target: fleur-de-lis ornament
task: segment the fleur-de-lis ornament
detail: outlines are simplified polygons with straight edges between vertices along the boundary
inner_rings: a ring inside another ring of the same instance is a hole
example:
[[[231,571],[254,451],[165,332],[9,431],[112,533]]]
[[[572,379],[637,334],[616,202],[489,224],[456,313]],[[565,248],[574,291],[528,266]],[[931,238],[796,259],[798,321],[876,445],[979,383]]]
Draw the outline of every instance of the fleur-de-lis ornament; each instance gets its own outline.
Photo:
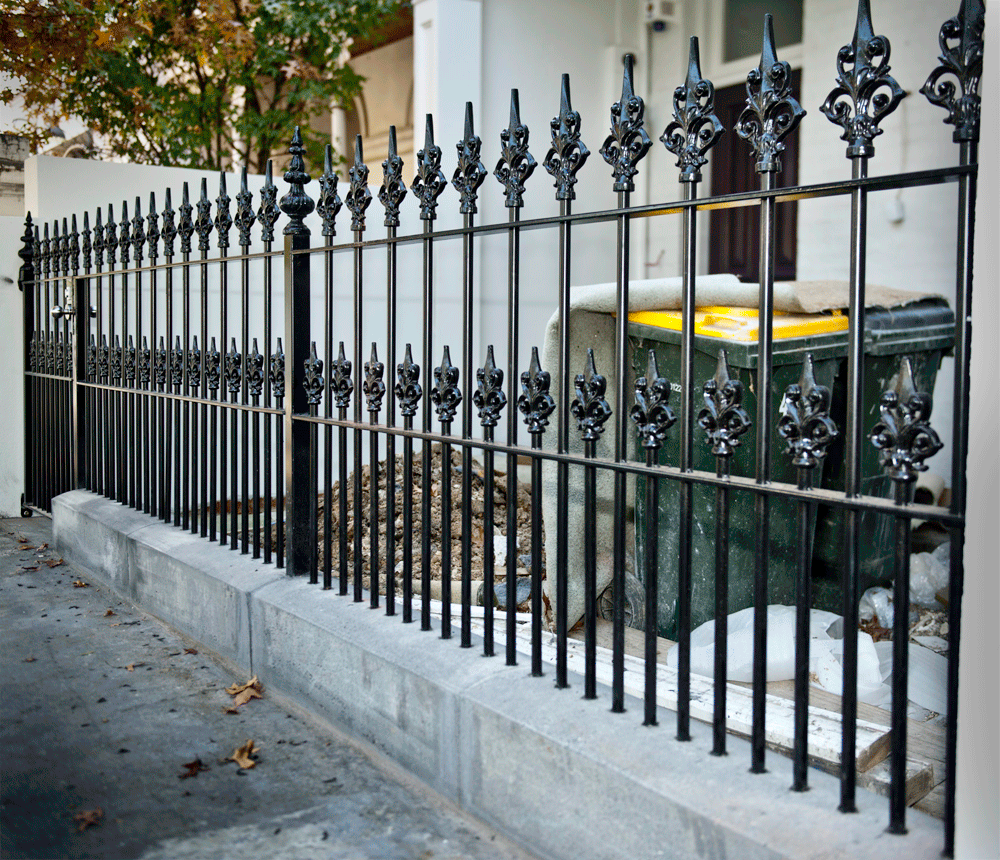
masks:
[[[277,338],[277,342],[276,351],[271,354],[269,361],[269,381],[273,398],[280,401],[285,395],[285,358],[281,338]]]
[[[80,236],[78,231],[76,215],[74,214],[71,221],[71,231],[69,235],[68,244],[70,264],[70,268],[74,273],[78,272],[80,264]]]
[[[749,142],[756,157],[755,169],[758,173],[777,172],[781,169],[780,153],[785,149],[784,138],[794,130],[806,113],[794,97],[791,90],[791,69],[787,62],[778,62],[774,41],[773,22],[770,14],[765,14],[764,33],[761,57],[758,67],[750,71],[746,79],[747,103],[737,120],[735,130],[738,135]]]
[[[184,182],[182,188],[182,201],[178,209],[178,233],[180,237],[180,249],[183,254],[191,253],[192,248],[191,241],[194,231],[194,224],[192,219],[193,209],[189,199],[189,190],[188,183]]]
[[[690,43],[688,69],[684,85],[675,89],[673,97],[673,121],[668,124],[660,138],[667,150],[677,156],[676,166],[681,168],[680,182],[692,182],[701,180],[700,167],[707,163],[706,153],[718,140],[725,130],[715,113],[714,97],[715,91],[712,82],[703,78],[700,67],[699,45],[697,37],[691,36]]]
[[[910,359],[904,356],[892,388],[882,394],[879,405],[881,420],[872,430],[870,436],[872,443],[880,452],[880,464],[889,477],[898,484],[908,485],[916,481],[918,473],[928,469],[924,461],[942,448],[940,439],[929,423],[933,402],[931,394],[916,390]]]
[[[637,426],[642,447],[655,450],[662,446],[667,430],[676,422],[676,416],[669,403],[670,383],[660,375],[654,350],[649,350],[646,375],[635,380],[635,403],[630,411],[630,416]]]
[[[139,381],[144,387],[148,387],[151,375],[151,353],[146,336],[143,336],[138,358],[138,373]]]
[[[383,174],[383,182],[378,193],[379,199],[385,210],[384,227],[398,227],[400,223],[400,206],[407,193],[406,185],[402,178],[403,160],[398,154],[397,149],[396,128],[393,124],[389,130],[388,149],[387,158],[382,162]]]
[[[498,368],[495,363],[493,346],[489,344],[484,366],[476,370],[477,387],[473,394],[473,402],[479,412],[480,421],[483,427],[495,427],[499,420],[502,411],[508,402],[503,389],[504,374],[502,369]]]
[[[29,340],[28,347],[28,370],[34,372],[38,371],[37,360],[37,340],[35,335]]]
[[[179,334],[175,339],[175,345],[172,352],[171,369],[171,382],[178,390],[183,383],[184,371],[184,352],[181,346]]]
[[[520,121],[518,89],[512,89],[511,96],[509,126],[501,132],[501,156],[496,165],[494,175],[505,188],[505,207],[510,208],[522,208],[525,183],[537,166],[534,159],[528,150],[529,128]]]
[[[160,231],[158,225],[158,216],[155,203],[155,192],[150,192],[148,213],[146,217],[146,236],[148,244],[148,249],[150,258],[155,260],[158,255],[158,243],[160,239]]]
[[[630,192],[634,190],[634,177],[638,174],[637,165],[649,150],[651,141],[643,127],[644,101],[634,93],[633,70],[634,56],[626,53],[624,60],[623,80],[621,98],[611,108],[611,132],[600,149],[600,153],[606,162],[611,165],[615,182],[613,187],[616,192]]]
[[[102,213],[99,207],[96,212],[93,241],[93,248],[95,256],[95,264],[99,267],[103,266],[104,262],[104,253],[106,248],[105,239],[105,233],[102,221]],[[35,231],[37,235],[37,227]]]
[[[130,261],[130,251],[131,247],[128,234],[128,226],[129,220],[127,208],[127,202],[123,200],[121,211],[121,220],[117,227],[118,232],[114,237],[114,241],[108,241],[109,255],[113,253],[116,249],[119,253],[119,259],[123,267],[127,267]],[[109,216],[109,229],[111,225]],[[53,270],[55,268],[54,261],[53,262]]]
[[[244,166],[241,171],[241,178],[240,189],[236,196],[236,216],[234,222],[237,228],[239,237],[239,245],[244,249],[248,248],[252,241],[252,228],[256,220],[252,206],[252,193],[248,190],[247,179],[247,170]]]
[[[171,192],[169,188],[165,190],[165,206],[161,213],[162,221],[162,226],[161,235],[164,245],[164,252],[165,256],[172,257],[174,253],[174,244],[177,234],[177,228],[175,224],[175,212],[172,207]]]
[[[353,381],[351,376],[352,368],[352,363],[346,356],[343,340],[339,344],[338,356],[331,368],[331,388],[336,406],[341,409],[345,409],[349,407],[353,391]]]
[[[415,416],[422,393],[422,388],[419,383],[420,367],[412,358],[411,344],[407,343],[405,349],[404,360],[397,365],[397,381],[395,387],[395,393],[401,414],[405,417]]]
[[[231,348],[225,357],[225,376],[230,398],[234,400],[239,396],[242,382],[242,356],[237,349],[235,337],[231,339]]]
[[[206,370],[206,384],[208,388],[213,394],[219,390],[221,379],[221,356],[218,350],[215,337],[213,336],[210,342],[210,346],[205,356]]]
[[[200,383],[201,363],[201,354],[198,345],[197,337],[195,336],[192,342],[192,347],[188,354],[187,381],[188,385],[197,392]]]
[[[264,360],[263,354],[259,353],[257,339],[254,337],[251,351],[247,357],[246,368],[247,383],[249,393],[254,399],[255,405],[263,390],[264,378],[263,364]]]
[[[940,65],[933,70],[920,90],[932,104],[946,109],[949,113],[943,121],[954,126],[953,140],[957,143],[979,140],[981,105],[979,91],[983,61],[983,39],[985,12],[984,0],[962,0],[958,14],[944,23],[939,31]]]
[[[877,126],[883,118],[896,109],[905,94],[895,79],[889,74],[890,43],[885,37],[874,35],[868,0],[859,0],[857,19],[852,42],[839,50],[837,61],[837,85],[827,97],[820,110],[832,122],[843,127],[842,139],[848,142],[847,158],[869,157],[874,154],[873,139],[883,131]]]
[[[140,265],[143,258],[144,248],[146,241],[145,220],[141,214],[140,207],[141,204],[140,197],[137,196],[135,200],[135,211],[131,222],[132,226],[131,238],[136,264]]]
[[[838,433],[836,425],[829,416],[831,397],[829,389],[816,383],[812,354],[806,354],[799,382],[787,387],[781,409],[782,414],[777,425],[777,434],[788,442],[787,452],[791,454],[793,465],[799,468],[811,469],[816,467],[826,455],[826,448]]]
[[[272,161],[268,158],[265,174],[265,182],[261,190],[260,199],[260,204],[257,211],[257,219],[261,226],[261,238],[263,242],[269,243],[274,241],[274,227],[280,213],[277,203],[277,190],[272,177]]]
[[[159,344],[154,356],[154,381],[161,391],[164,389],[167,377],[167,351],[164,337],[162,334],[159,339]]]
[[[363,157],[362,138],[360,134],[355,138],[354,161],[348,172],[350,180],[350,188],[346,196],[345,204],[352,215],[351,229],[356,232],[364,231],[366,219],[365,213],[372,200],[372,196],[368,187],[369,168],[364,164]]]
[[[459,369],[452,365],[450,358],[450,349],[446,344],[443,351],[442,364],[434,369],[433,376],[435,383],[430,395],[439,419],[444,425],[453,421],[458,407],[463,399],[458,383],[459,379]]]
[[[752,423],[750,417],[742,407],[742,384],[737,380],[732,380],[729,374],[726,350],[720,350],[715,375],[703,385],[704,406],[697,415],[697,422],[706,432],[706,441],[716,457],[727,458],[733,455],[740,442],[740,437],[750,429]]]
[[[205,253],[210,250],[210,238],[213,227],[213,222],[211,216],[211,204],[207,196],[207,178],[201,178],[201,194],[196,206],[197,216],[195,222],[195,230],[198,235],[198,251]],[[228,207],[228,196],[226,199]]]
[[[366,397],[366,403],[368,412],[374,415],[380,411],[382,402],[386,389],[383,379],[384,371],[384,364],[378,360],[375,342],[372,342],[371,358],[364,365],[364,374],[363,391]]]
[[[417,152],[416,172],[411,188],[420,205],[420,220],[434,220],[439,198],[447,186],[447,181],[440,167],[442,154],[440,147],[435,146],[432,115],[426,114],[424,147]]]
[[[216,200],[216,216],[214,221],[217,237],[218,248],[224,249],[229,247],[229,234],[233,221],[230,211],[231,199],[227,193],[225,173],[220,172],[220,179],[219,194]]]
[[[326,237],[332,237],[336,235],[335,224],[336,217],[342,206],[342,202],[338,192],[339,177],[333,169],[332,148],[328,143],[325,148],[324,159],[324,170],[319,180],[321,192],[317,201],[316,210],[322,221],[322,235]]]
[[[594,362],[593,349],[587,348],[587,360],[584,372],[575,376],[575,387],[577,395],[571,405],[571,411],[576,420],[584,441],[595,442],[603,432],[605,423],[612,414],[612,410],[605,397],[607,383],[605,377],[597,373]]]
[[[452,184],[460,194],[461,205],[459,210],[463,214],[473,214],[477,212],[476,202],[478,189],[485,179],[487,170],[480,160],[481,140],[474,132],[473,123],[473,108],[471,102],[467,102],[465,112],[464,137],[457,144],[458,164],[452,178]]]
[[[309,235],[310,231],[303,221],[314,209],[315,204],[305,191],[303,187],[311,181],[310,175],[306,172],[303,159],[304,149],[300,128],[296,126],[289,149],[292,158],[288,169],[284,175],[284,179],[290,186],[288,192],[280,199],[280,209],[287,215],[289,220],[282,232],[286,235]]]
[[[323,361],[317,356],[316,343],[312,341],[310,354],[304,361],[305,374],[303,384],[307,397],[307,401],[311,408],[320,404],[324,385],[323,370]]]
[[[81,235],[82,263],[85,270],[89,272],[92,265],[93,255],[93,251],[92,232],[90,227],[89,212],[85,211],[83,215],[83,228]]]
[[[111,378],[116,382],[121,380],[122,374],[122,363],[123,355],[119,336],[115,334],[114,343],[111,352]]]
[[[530,434],[541,434],[549,423],[548,419],[555,408],[555,402],[550,393],[551,378],[549,373],[541,369],[537,347],[532,347],[532,351],[529,369],[523,372],[520,377],[522,392],[518,398],[518,408],[525,418],[525,423]]]
[[[86,375],[88,379],[92,380],[96,379],[97,369],[97,361],[98,349],[94,333],[90,334],[87,352],[86,367]],[[30,352],[33,353],[33,348],[29,345]]]
[[[109,378],[110,360],[110,352],[108,344],[107,336],[105,333],[102,337],[98,355],[98,374],[99,380],[106,382]]]
[[[559,114],[550,121],[551,139],[551,146],[543,162],[544,169],[554,178],[557,200],[575,200],[574,186],[577,181],[576,175],[589,157],[589,150],[582,141],[580,136],[581,120],[580,114],[572,109],[570,98],[570,81],[568,73],[562,75],[560,106]]]

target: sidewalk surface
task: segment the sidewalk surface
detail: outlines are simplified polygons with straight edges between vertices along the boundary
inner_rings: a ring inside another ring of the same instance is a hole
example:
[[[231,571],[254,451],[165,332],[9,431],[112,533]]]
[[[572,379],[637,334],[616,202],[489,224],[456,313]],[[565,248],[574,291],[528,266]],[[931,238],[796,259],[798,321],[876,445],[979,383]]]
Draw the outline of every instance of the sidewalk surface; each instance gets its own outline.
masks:
[[[227,715],[233,700],[224,688],[246,681],[189,640],[82,577],[50,550],[51,521],[38,517],[0,520],[0,775],[0,856],[7,858],[213,858],[286,858],[356,860],[440,860],[464,858],[531,860],[531,856],[398,769],[372,749],[364,747],[266,691]],[[243,770],[226,758],[251,739],[259,750],[254,768]]]

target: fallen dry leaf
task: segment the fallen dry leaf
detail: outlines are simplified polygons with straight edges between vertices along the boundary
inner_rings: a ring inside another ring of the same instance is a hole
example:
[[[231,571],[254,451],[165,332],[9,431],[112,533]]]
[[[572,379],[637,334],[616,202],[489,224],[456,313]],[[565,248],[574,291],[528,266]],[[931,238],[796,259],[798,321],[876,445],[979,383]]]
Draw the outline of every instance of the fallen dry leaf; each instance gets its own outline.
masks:
[[[258,753],[259,749],[255,744],[253,740],[248,740],[244,745],[234,750],[234,752],[226,761],[232,760],[236,762],[241,769],[250,769],[254,767],[256,763],[251,757]]]
[[[262,698],[261,694],[253,687],[247,687],[237,694],[233,700],[233,707],[238,708],[252,699],[257,699]]]
[[[25,571],[31,571],[38,570],[38,566],[26,566],[22,568]]]
[[[183,768],[187,769],[187,772],[179,775],[179,779],[191,778],[196,777],[199,772],[208,770],[209,768],[203,764],[199,757],[194,760],[182,765]]]
[[[64,565],[65,561],[61,558],[56,559],[50,559],[44,560],[48,567],[53,568]]]
[[[189,654],[194,655],[198,654],[198,653],[197,649],[191,648],[185,648],[184,651],[185,654]]]
[[[36,658],[32,656],[25,658],[23,662],[29,663],[31,662],[35,662]]]
[[[89,583],[87,583],[81,580],[76,580],[71,584],[76,588],[82,588],[89,587]]]
[[[239,684],[235,683],[226,689],[226,692],[230,695],[234,696],[249,688],[255,689],[258,693],[262,693],[264,688],[255,674],[247,683]]]
[[[22,546],[20,551],[28,551],[33,550],[36,548],[33,546]]]
[[[83,811],[75,814],[73,818],[77,825],[77,832],[83,832],[87,827],[98,825],[103,817],[103,810],[99,807],[95,809]]]
[[[236,707],[229,706],[222,709],[224,714],[233,715],[240,713]]]
[[[114,616],[116,613],[112,610],[109,607],[104,614],[104,617]]]
[[[127,671],[132,672],[134,671],[135,667],[140,667],[146,664],[143,662],[136,662],[129,664],[125,667]]]
[[[28,539],[22,536],[18,536],[17,540],[21,543],[27,543]]]
[[[37,546],[37,551],[42,551],[48,548],[48,543],[42,543],[44,544]]]

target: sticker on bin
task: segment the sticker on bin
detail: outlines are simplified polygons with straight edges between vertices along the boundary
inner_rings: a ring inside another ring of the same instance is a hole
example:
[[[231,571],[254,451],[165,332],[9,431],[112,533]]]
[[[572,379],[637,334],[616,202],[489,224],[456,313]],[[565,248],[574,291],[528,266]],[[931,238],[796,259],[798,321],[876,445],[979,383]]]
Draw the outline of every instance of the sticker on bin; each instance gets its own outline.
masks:
[[[702,307],[695,310],[695,333],[702,336],[713,337],[734,341],[758,342],[758,310],[754,308],[724,307]],[[840,310],[834,310],[828,313],[798,314],[775,311],[773,318],[773,339],[780,340],[848,330],[848,316]],[[633,312],[629,314],[629,322],[678,331],[682,330],[681,310]]]

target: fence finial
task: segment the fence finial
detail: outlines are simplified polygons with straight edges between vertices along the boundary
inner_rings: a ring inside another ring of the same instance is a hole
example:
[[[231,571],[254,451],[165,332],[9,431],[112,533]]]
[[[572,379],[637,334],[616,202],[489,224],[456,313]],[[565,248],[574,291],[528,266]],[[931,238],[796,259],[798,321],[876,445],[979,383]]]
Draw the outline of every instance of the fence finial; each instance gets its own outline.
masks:
[[[174,221],[175,213],[172,207],[171,191],[168,187],[165,191],[165,204],[162,213],[162,229],[161,234],[164,244],[164,255],[172,258],[174,253],[174,242],[177,235],[177,229]]]
[[[933,70],[920,90],[932,104],[945,108],[949,112],[944,122],[955,126],[953,142],[978,141],[980,134],[980,96],[978,92],[982,73],[984,20],[985,12],[983,0],[962,0],[958,14],[944,23],[939,31],[940,65]],[[959,82],[955,88],[954,78]]]
[[[676,415],[668,402],[670,393],[670,384],[659,372],[655,351],[651,349],[648,353],[646,375],[635,380],[635,403],[630,411],[630,416],[635,423],[640,437],[642,447],[655,450],[661,447],[667,431],[676,421]]]
[[[812,353],[807,353],[804,359],[801,376],[798,382],[787,387],[782,405],[782,415],[777,424],[777,434],[787,442],[787,452],[793,455],[792,464],[801,469],[814,469],[826,455],[826,448],[838,434],[836,425],[829,416],[831,397],[829,389],[816,383]]]
[[[207,195],[207,178],[203,177],[201,181],[201,190],[200,197],[196,204],[197,215],[195,223],[195,229],[199,238],[198,249],[202,252],[210,251],[210,237],[213,227],[213,222],[211,216],[211,204]],[[228,196],[226,200],[228,206]]]
[[[331,144],[326,144],[324,155],[324,170],[319,179],[321,192],[316,206],[316,210],[322,221],[322,235],[326,237],[336,236],[335,219],[342,206],[342,201],[338,193],[339,177],[333,169],[332,148]]]
[[[291,186],[288,192],[280,199],[280,209],[290,218],[283,231],[283,235],[310,235],[310,230],[303,221],[315,208],[314,202],[304,190],[304,186],[311,181],[311,177],[305,170],[303,159],[304,149],[300,129],[297,125],[289,148],[292,157],[290,166],[283,179]]]
[[[451,364],[449,345],[445,345],[443,349],[442,364],[434,369],[433,374],[435,384],[430,393],[431,400],[434,404],[439,420],[444,424],[449,424],[454,418],[458,407],[463,399],[459,385],[459,369]]]
[[[182,202],[178,209],[179,215],[179,219],[178,232],[181,238],[181,252],[186,254],[191,252],[191,238],[194,232],[194,224],[192,218],[193,208],[190,203],[189,196],[189,187],[187,182],[184,182],[182,188]]]
[[[505,206],[509,208],[522,208],[526,181],[538,165],[528,150],[529,130],[520,120],[518,89],[511,89],[509,126],[500,133],[502,154],[495,167],[494,174],[498,181],[504,186],[506,195]]]
[[[440,168],[442,151],[434,142],[433,120],[431,114],[426,114],[424,147],[417,154],[417,168],[411,189],[420,203],[420,220],[434,220],[436,216],[437,202],[447,185],[445,177]]]
[[[118,243],[120,258],[123,267],[127,267],[130,261],[130,252],[131,246],[129,234],[129,225],[130,221],[127,208],[127,201],[122,200],[121,219],[119,224],[120,232]]]
[[[378,193],[379,199],[385,210],[384,226],[389,227],[400,226],[400,206],[407,193],[407,189],[402,177],[403,159],[398,155],[397,148],[396,128],[393,124],[389,130],[388,149],[387,158],[382,162],[383,172],[383,182]]]
[[[145,224],[145,220],[141,214],[141,201],[139,196],[135,197],[135,211],[131,222],[132,228],[131,239],[133,247],[136,264],[140,266],[143,256],[143,249],[146,242]]]
[[[252,227],[256,220],[252,207],[252,195],[248,188],[247,179],[247,169],[244,165],[241,170],[241,176],[240,189],[236,196],[237,209],[234,223],[238,230],[240,248],[247,249],[252,241]]]
[[[481,140],[474,132],[473,123],[473,103],[467,101],[465,111],[464,137],[456,146],[458,153],[458,164],[452,178],[452,183],[460,195],[461,203],[460,210],[461,214],[473,214],[477,212],[477,192],[486,177],[486,169],[480,160]]]
[[[229,232],[233,223],[230,208],[231,199],[227,193],[225,173],[220,171],[219,177],[220,179],[219,194],[216,200],[216,215],[214,223],[217,235],[217,243],[219,249],[229,248]]]
[[[344,342],[340,340],[338,356],[331,366],[331,389],[336,405],[339,409],[349,408],[354,386],[351,375],[352,363],[346,356]]]
[[[84,210],[83,217],[83,227],[81,234],[82,263],[85,271],[89,272],[92,265],[92,257],[93,249],[92,232],[90,227],[89,212]]]
[[[593,348],[587,348],[587,360],[584,372],[575,376],[575,387],[577,394],[571,405],[571,412],[576,419],[584,441],[596,441],[603,432],[605,423],[612,414],[612,410],[605,397],[607,383],[605,377],[596,372]]]
[[[376,344],[373,340],[370,358],[364,365],[365,378],[363,384],[363,391],[366,397],[367,411],[373,415],[379,413],[386,388],[383,380],[384,370],[384,364],[378,360]]]
[[[493,345],[488,345],[486,359],[483,367],[476,369],[477,387],[473,394],[473,402],[479,412],[480,421],[483,427],[495,427],[499,421],[501,413],[508,402],[503,390],[504,373],[502,369],[498,368],[495,362]]]
[[[673,100],[673,110],[674,120],[668,124],[660,138],[667,150],[677,156],[676,164],[681,170],[679,182],[695,182],[701,179],[700,167],[707,163],[706,152],[716,143],[725,130],[715,113],[714,98],[714,86],[712,82],[703,78],[700,67],[699,45],[697,36],[691,36],[688,69],[685,84],[674,91]]]
[[[34,231],[31,213],[28,212],[25,219],[25,228],[22,237],[22,248],[18,250],[18,255],[23,262],[19,270],[18,279],[19,289],[23,292],[25,283],[34,281]]]
[[[600,153],[606,162],[612,166],[615,182],[613,187],[616,192],[634,192],[634,178],[638,172],[636,165],[650,149],[651,141],[643,127],[644,101],[634,93],[633,74],[634,55],[625,54],[622,87],[620,100],[611,106],[611,132],[600,149]]]
[[[543,162],[546,171],[555,178],[554,186],[557,190],[556,200],[573,200],[576,196],[573,187],[577,181],[576,174],[583,166],[590,154],[588,149],[580,138],[581,119],[579,113],[572,109],[570,97],[570,81],[569,74],[562,74],[560,106],[559,115],[550,121],[551,137],[551,146]]]
[[[149,206],[146,218],[146,236],[148,244],[149,257],[154,260],[158,255],[158,244],[161,235],[158,225],[158,215],[155,202],[155,193],[150,191],[149,200]]]
[[[729,458],[740,444],[739,437],[748,431],[752,425],[750,417],[742,407],[742,383],[730,378],[726,350],[720,348],[715,375],[703,384],[704,406],[697,415],[697,424],[706,431],[706,441],[716,457]]]
[[[522,392],[518,399],[518,408],[525,417],[525,423],[530,434],[540,434],[548,424],[548,419],[555,408],[555,403],[549,392],[551,380],[550,374],[541,368],[538,356],[538,348],[533,346],[528,370],[523,372],[520,377]]]
[[[265,182],[261,191],[261,201],[257,213],[257,218],[261,226],[261,238],[263,242],[268,243],[273,242],[274,236],[274,226],[279,215],[279,211],[276,201],[276,194],[277,190],[273,183],[272,172],[272,160],[268,159],[265,171]]]
[[[354,162],[348,171],[350,180],[350,189],[346,195],[345,204],[352,215],[351,229],[356,232],[363,232],[367,223],[365,213],[372,200],[372,196],[368,187],[369,169],[363,160],[362,136],[358,134],[355,139],[354,156]]]
[[[405,348],[404,359],[397,367],[397,380],[395,391],[401,414],[405,417],[412,417],[416,413],[419,402],[422,396],[422,388],[419,383],[420,366],[413,361],[412,355],[411,344],[407,343]]]

